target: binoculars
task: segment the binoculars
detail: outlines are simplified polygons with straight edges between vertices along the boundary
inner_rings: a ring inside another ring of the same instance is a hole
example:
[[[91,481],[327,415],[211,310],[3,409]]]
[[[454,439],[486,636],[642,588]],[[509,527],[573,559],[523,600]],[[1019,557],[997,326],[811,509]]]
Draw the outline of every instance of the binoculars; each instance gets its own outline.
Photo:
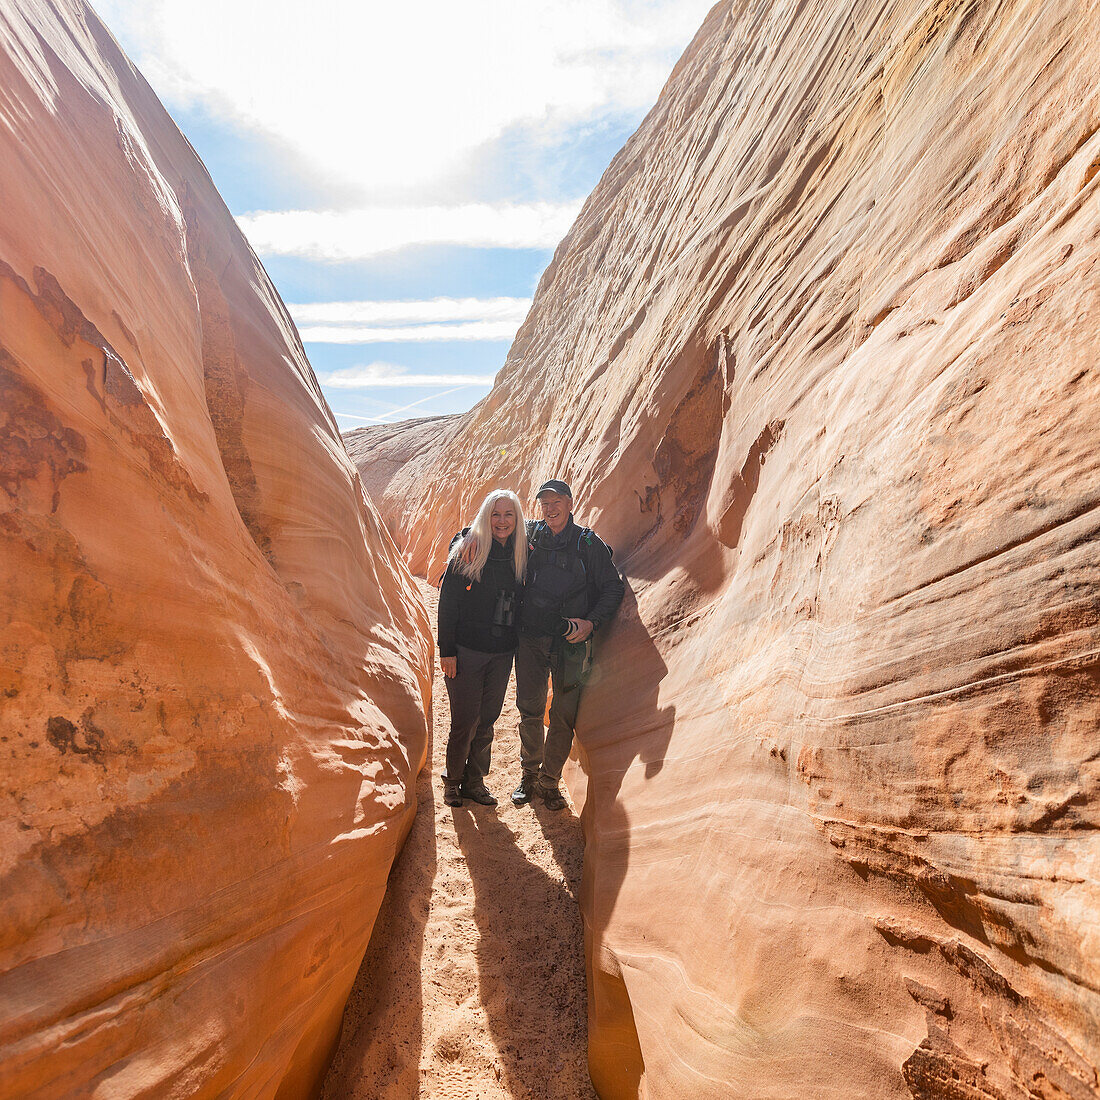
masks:
[[[497,596],[492,625],[502,627],[513,627],[515,620],[515,596],[513,592],[509,592],[504,589],[500,589]]]

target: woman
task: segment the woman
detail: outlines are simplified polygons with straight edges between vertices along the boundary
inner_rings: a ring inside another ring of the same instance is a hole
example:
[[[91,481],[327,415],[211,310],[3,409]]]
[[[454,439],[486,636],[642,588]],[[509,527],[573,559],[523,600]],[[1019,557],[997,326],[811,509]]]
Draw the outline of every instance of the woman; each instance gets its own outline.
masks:
[[[463,561],[461,538],[455,540],[441,586],[438,616],[438,642],[440,661],[450,701],[451,721],[443,780],[445,805],[461,806],[465,797],[484,805],[497,805],[484,780],[490,766],[493,726],[501,711],[517,643],[516,625],[527,555],[524,520],[519,498],[511,491],[498,489],[487,495],[468,531],[477,536],[477,549]]]

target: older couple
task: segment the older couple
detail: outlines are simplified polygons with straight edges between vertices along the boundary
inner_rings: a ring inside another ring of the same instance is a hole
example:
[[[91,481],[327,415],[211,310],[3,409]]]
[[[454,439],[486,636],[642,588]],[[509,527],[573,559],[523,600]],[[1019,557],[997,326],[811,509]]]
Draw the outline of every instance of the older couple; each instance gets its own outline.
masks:
[[[453,540],[439,599],[438,635],[439,655],[452,710],[443,780],[445,804],[460,807],[466,797],[485,806],[498,804],[484,782],[490,766],[493,726],[500,713],[514,657],[523,775],[511,801],[522,806],[538,795],[552,811],[566,806],[559,788],[561,771],[571,747],[581,690],[591,664],[593,635],[615,614],[625,590],[608,547],[591,530],[574,522],[572,492],[564,480],[545,481],[536,495],[543,519],[525,522],[518,496],[506,489],[488,494],[472,524]],[[543,725],[549,680],[553,686],[548,732]]]

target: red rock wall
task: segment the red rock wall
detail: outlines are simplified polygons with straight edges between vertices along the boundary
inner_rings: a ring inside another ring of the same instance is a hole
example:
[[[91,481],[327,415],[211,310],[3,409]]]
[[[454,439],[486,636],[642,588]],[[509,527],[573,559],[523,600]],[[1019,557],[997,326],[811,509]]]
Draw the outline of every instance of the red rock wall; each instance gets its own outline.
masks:
[[[574,793],[584,806],[592,1075],[603,1097],[1001,1098],[1097,1096],[1100,1055],[1100,763],[1100,28],[1095,7],[1063,0],[809,5],[747,1],[713,9],[648,118],[611,165],[548,269],[490,397],[388,479],[380,507],[414,569],[435,574],[451,533],[495,483],[528,492],[551,473],[573,481],[579,515],[613,544],[630,588],[582,707]]]
[[[351,465],[285,309],[189,145],[88,7],[63,0],[6,0],[0,10],[0,586],[0,994],[0,1092],[7,1096],[304,1096],[322,1073],[399,844],[414,811],[409,781],[424,759],[431,645],[426,616],[406,570]]]

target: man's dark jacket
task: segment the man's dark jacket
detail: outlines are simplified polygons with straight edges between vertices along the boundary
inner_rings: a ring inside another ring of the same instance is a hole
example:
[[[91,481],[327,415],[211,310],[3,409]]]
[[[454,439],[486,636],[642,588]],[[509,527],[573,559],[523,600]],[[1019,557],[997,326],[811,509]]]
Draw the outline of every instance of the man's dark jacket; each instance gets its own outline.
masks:
[[[612,618],[622,601],[625,589],[624,584],[613,562],[611,550],[589,528],[580,528],[571,515],[564,529],[556,537],[543,521],[527,521],[529,548],[525,595],[537,600],[539,589],[537,564],[541,550],[579,556],[585,571],[585,588],[562,609],[562,616],[569,618],[581,618],[591,620],[597,629]],[[521,629],[528,631],[528,627],[521,624]]]

